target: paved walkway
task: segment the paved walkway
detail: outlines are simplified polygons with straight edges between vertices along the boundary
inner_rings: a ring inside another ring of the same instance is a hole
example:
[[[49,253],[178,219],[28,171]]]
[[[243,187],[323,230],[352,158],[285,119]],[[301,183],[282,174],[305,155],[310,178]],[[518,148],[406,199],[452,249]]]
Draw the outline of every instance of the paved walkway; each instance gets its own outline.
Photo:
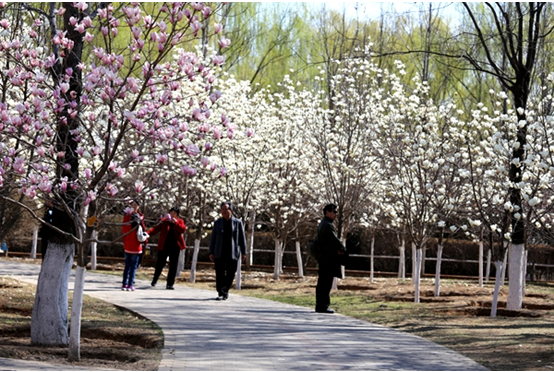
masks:
[[[137,292],[121,292],[119,277],[86,272],[85,294],[135,311],[157,323],[164,330],[165,342],[159,370],[193,370],[212,371],[255,370],[259,371],[274,370],[370,370],[465,371],[486,369],[468,358],[424,339],[381,326],[337,314],[329,315],[316,313],[311,309],[241,296],[232,291],[228,301],[215,301],[216,292],[179,286],[173,291],[166,290],[163,282],[153,289],[147,281],[136,281]],[[11,276],[36,283],[40,266],[0,260],[0,276]],[[0,359],[0,370],[67,370],[67,366],[50,368],[53,365],[34,363],[30,366],[23,361]]]

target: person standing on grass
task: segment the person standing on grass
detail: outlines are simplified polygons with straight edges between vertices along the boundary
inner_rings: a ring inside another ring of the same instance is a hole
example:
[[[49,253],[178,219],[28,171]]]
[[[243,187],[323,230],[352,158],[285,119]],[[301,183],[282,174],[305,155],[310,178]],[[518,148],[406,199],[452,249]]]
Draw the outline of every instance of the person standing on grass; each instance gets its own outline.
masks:
[[[220,211],[222,217],[215,221],[212,231],[209,248],[209,259],[214,262],[216,275],[216,289],[218,293],[216,300],[226,300],[235,277],[239,258],[242,256],[242,263],[246,258],[246,240],[242,221],[232,216],[233,206],[231,202],[223,202],[220,207]]]
[[[166,289],[173,290],[175,281],[180,251],[186,248],[185,241],[183,235],[186,230],[185,222],[179,218],[179,209],[173,206],[166,217],[162,218],[159,224],[147,231],[150,236],[160,233],[160,237],[158,242],[157,251],[158,255],[154,275],[151,286],[156,286],[157,282],[162,271],[166,264],[167,259],[169,256],[169,270],[166,283]]]
[[[123,274],[122,290],[131,291],[135,291],[134,284],[134,280],[140,257],[142,253],[142,246],[148,237],[142,233],[145,229],[144,222],[144,215],[139,211],[140,206],[137,200],[132,200],[123,219],[122,234],[124,235],[123,239],[125,255],[125,268]],[[139,233],[143,235],[140,241],[137,232],[140,229]]]
[[[317,248],[319,252],[318,265],[319,263],[318,278],[316,289],[316,301],[315,312],[331,314],[335,311],[329,308],[330,302],[330,293],[333,283],[335,277],[342,278],[341,265],[341,259],[346,253],[346,248],[338,237],[333,223],[336,218],[338,213],[337,206],[333,204],[328,204],[323,208],[324,217],[319,224],[317,234]]]

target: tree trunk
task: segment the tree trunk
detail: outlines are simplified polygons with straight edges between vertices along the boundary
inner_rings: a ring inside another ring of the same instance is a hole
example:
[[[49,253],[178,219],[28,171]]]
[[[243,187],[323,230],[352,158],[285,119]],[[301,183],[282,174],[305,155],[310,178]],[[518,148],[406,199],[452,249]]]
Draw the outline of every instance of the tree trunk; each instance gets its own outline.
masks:
[[[241,288],[242,282],[242,258],[241,254],[239,254],[239,258],[237,262],[236,280],[235,284],[235,288],[238,290],[242,289]]]
[[[97,243],[98,242],[94,241],[91,244],[91,270],[96,270],[97,264]],[[98,231],[96,230],[94,230],[92,236],[95,240],[98,238]]]
[[[510,248],[510,244],[508,244],[508,246],[504,253],[501,276],[501,285],[504,286],[505,284],[506,275],[507,261]]]
[[[280,254],[282,244],[280,240],[276,238],[277,239],[274,239],[275,250],[274,267],[274,279],[278,281],[281,270],[281,261],[280,263],[281,256],[281,252]]]
[[[73,261],[75,246],[71,243],[64,244],[49,242],[46,255],[43,260],[41,270],[39,276],[32,314],[31,325],[31,344],[36,345],[63,346],[68,346],[68,283]]]
[[[435,294],[434,292],[435,297],[439,297],[440,295],[440,280],[441,268],[441,264],[443,249],[443,245],[438,245],[437,254],[436,268],[435,279]]]
[[[70,333],[69,346],[68,361],[73,362],[80,361],[80,343],[81,319],[83,300],[83,296],[85,279],[86,267],[77,266],[76,270],[72,304]]]
[[[487,251],[487,255],[486,274],[485,279],[488,283],[490,280],[490,272],[492,257],[492,249],[489,248],[488,253]]]
[[[491,313],[490,317],[496,317],[497,312],[498,300],[499,293],[502,279],[501,272],[502,274],[503,265],[502,261],[495,261],[496,273],[495,287],[494,291],[492,304],[491,309]]]
[[[375,234],[373,234],[372,237],[371,245],[370,250],[370,282],[373,282],[374,280],[374,250],[375,238]]]
[[[297,260],[298,274],[299,278],[304,278],[303,270],[303,266],[301,250],[301,246],[299,241],[296,241],[296,252]]]
[[[252,212],[249,241],[248,242],[248,248],[246,264],[247,264],[247,268],[250,268],[253,263],[254,241],[255,232],[256,216],[256,212],[254,209]]]
[[[38,228],[36,225],[33,229],[33,236],[30,258],[32,259],[36,259],[37,250],[38,236]]]
[[[416,249],[415,256],[415,263],[413,277],[412,279],[414,284],[414,302],[416,303],[420,303],[420,271],[422,259],[422,249]]]
[[[405,280],[406,271],[405,260],[405,241],[406,240],[402,239],[402,243],[399,248],[399,256],[400,254],[399,263],[399,268],[398,277],[403,280]]]
[[[484,286],[483,277],[483,258],[484,260],[483,251],[483,240],[481,239],[479,243],[479,259],[478,257],[479,265],[479,287],[483,288],[482,287]]]
[[[181,272],[184,271],[185,265],[185,261],[186,249],[184,249],[180,251],[180,252],[178,260],[178,264],[177,268],[176,277],[180,277],[181,276]]]
[[[415,243],[412,242],[412,274],[411,281],[412,285],[415,285],[416,269],[416,247]]]
[[[507,300],[507,310],[521,310],[523,297],[523,284],[525,279],[523,267],[524,268],[525,244],[511,244],[509,251],[509,286]]]
[[[527,269],[528,251],[529,250],[525,250],[524,261],[523,267],[522,284],[522,296],[525,297],[526,293],[526,287]]]
[[[194,244],[193,257],[192,259],[190,273],[189,282],[194,283],[195,283],[196,273],[196,271],[198,256],[200,245],[200,239],[195,239]]]

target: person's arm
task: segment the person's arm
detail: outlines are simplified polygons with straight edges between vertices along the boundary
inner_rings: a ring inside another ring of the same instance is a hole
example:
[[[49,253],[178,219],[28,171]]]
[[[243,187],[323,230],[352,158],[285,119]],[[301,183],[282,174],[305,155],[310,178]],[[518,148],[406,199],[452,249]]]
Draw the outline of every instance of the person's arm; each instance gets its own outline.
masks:
[[[174,230],[176,235],[179,235],[185,233],[186,229],[186,227],[183,219],[176,219],[174,225]]]
[[[147,231],[147,234],[151,236],[158,234],[161,230],[161,225],[162,227],[163,223],[160,223],[155,226]]]
[[[333,224],[329,223],[324,225],[323,228],[322,234],[324,238],[328,245],[328,246],[332,247],[338,251],[346,252],[346,249],[341,240],[337,237],[336,230]]]

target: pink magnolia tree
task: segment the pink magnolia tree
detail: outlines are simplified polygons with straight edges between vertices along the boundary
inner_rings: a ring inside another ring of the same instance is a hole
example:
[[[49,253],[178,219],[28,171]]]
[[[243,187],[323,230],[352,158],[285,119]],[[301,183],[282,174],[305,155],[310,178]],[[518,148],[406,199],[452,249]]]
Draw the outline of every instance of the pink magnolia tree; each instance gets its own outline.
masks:
[[[224,124],[210,116],[210,108],[222,94],[211,87],[215,79],[214,67],[222,64],[225,58],[214,54],[208,64],[191,50],[204,20],[217,11],[201,3],[135,3],[119,5],[80,3],[48,3],[39,8],[23,3],[2,4],[0,14],[0,59],[2,66],[2,101],[0,105],[0,187],[18,191],[25,199],[2,192],[3,199],[26,209],[42,222],[37,211],[45,199],[54,201],[54,214],[48,246],[39,280],[33,313],[32,342],[36,344],[68,344],[67,321],[67,284],[75,250],[77,250],[78,264],[72,322],[80,321],[80,305],[79,282],[84,283],[85,252],[100,221],[98,203],[121,200],[139,194],[150,180],[137,179],[133,190],[121,189],[128,175],[152,177],[152,170],[172,158],[187,159],[174,167],[175,174],[184,174],[201,161],[201,150],[206,143],[215,144]],[[201,82],[201,89],[183,91],[180,86],[189,81]],[[78,345],[75,353],[70,352],[70,359],[79,359]],[[73,324],[71,341],[78,340],[72,333],[81,324]]]

